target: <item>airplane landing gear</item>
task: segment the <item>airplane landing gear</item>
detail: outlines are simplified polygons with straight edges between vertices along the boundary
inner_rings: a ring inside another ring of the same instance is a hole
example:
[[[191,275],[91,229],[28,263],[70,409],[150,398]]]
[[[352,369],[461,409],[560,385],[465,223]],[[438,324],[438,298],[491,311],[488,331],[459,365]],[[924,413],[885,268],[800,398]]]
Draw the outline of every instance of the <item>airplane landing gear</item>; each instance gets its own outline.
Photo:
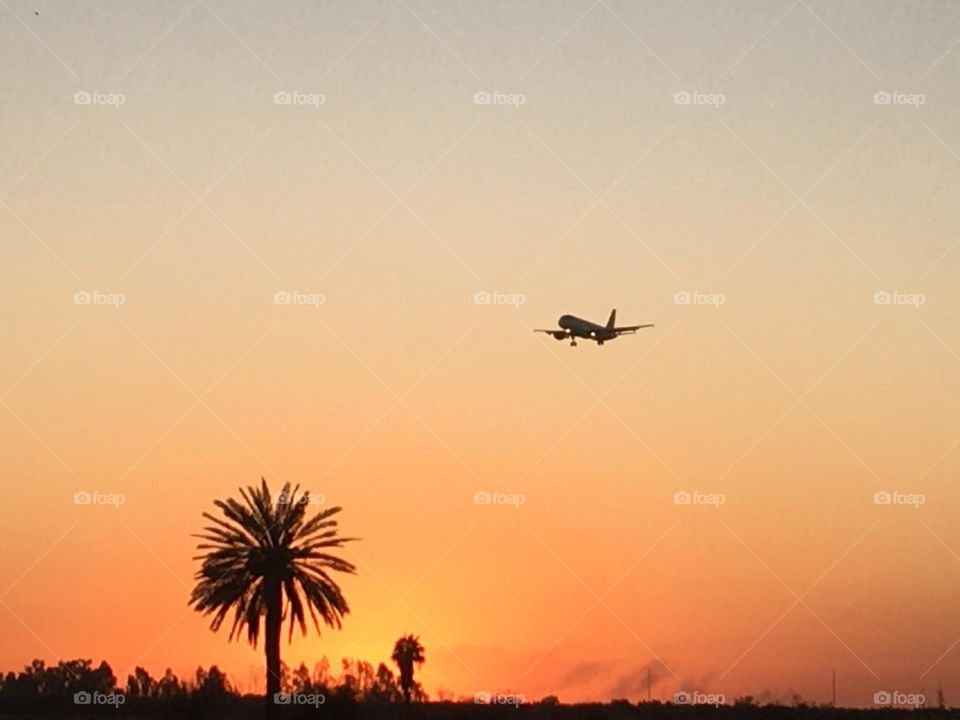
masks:
[[[573,347],[577,346],[577,343],[575,339],[572,339],[570,345]]]

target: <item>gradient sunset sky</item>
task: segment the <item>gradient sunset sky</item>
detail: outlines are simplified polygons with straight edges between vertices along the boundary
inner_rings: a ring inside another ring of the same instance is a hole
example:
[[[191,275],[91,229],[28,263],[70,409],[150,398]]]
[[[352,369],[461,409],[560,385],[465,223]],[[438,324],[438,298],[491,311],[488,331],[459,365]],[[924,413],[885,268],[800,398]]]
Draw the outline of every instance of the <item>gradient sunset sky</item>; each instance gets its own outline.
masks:
[[[245,690],[263,689],[262,650],[230,642],[187,606],[200,513],[263,475],[276,489],[289,480],[338,505],[359,575],[342,580],[352,610],[342,631],[296,638],[283,652],[288,665],[349,657],[386,662],[397,636],[418,633],[428,652],[420,675],[429,694],[510,691],[565,700],[645,698],[648,667],[657,699],[681,689],[827,702],[834,668],[841,705],[869,705],[877,690],[921,691],[960,703],[960,324],[960,7],[957,3],[799,0],[631,2],[625,0],[301,2],[0,0],[0,330],[0,436],[6,461],[0,555],[0,668],[14,671],[35,657],[107,659],[122,682],[137,663],[156,674],[218,664]],[[574,348],[533,332],[568,312],[603,322],[614,306],[621,324],[656,323],[636,336]],[[76,492],[123,494],[122,507],[75,504]],[[523,494],[522,506],[476,504],[476,492]],[[676,504],[676,492],[722,494],[720,506]],[[322,304],[276,304],[284,291]],[[277,92],[311,102],[276,103]]]

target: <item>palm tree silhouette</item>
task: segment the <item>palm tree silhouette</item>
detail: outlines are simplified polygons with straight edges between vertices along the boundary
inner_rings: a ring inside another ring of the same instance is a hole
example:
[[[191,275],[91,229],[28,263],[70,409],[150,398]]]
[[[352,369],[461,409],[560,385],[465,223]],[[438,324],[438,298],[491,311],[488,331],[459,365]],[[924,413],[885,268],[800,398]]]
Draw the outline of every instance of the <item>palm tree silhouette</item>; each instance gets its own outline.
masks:
[[[260,617],[264,616],[268,716],[274,705],[274,695],[280,691],[281,668],[280,641],[282,623],[288,612],[290,617],[288,643],[292,636],[295,622],[306,635],[305,609],[309,614],[319,635],[318,614],[329,627],[340,628],[349,606],[336,582],[329,574],[330,570],[354,574],[357,570],[353,564],[327,552],[357,538],[339,537],[336,519],[330,519],[342,509],[332,506],[307,519],[308,493],[298,494],[299,488],[285,484],[275,503],[266,482],[263,478],[260,487],[239,488],[243,502],[233,499],[213,501],[225,518],[204,512],[203,517],[213,523],[194,536],[204,540],[197,547],[202,565],[195,575],[196,582],[189,604],[204,615],[213,614],[211,629],[216,632],[232,609],[233,616],[229,639],[239,638],[245,627],[248,641],[256,648],[260,630]]]
[[[425,662],[425,651],[417,636],[411,634],[403,636],[396,641],[391,659],[398,665],[400,673],[400,684],[407,704],[411,699],[411,691],[414,685],[414,664],[419,665]]]

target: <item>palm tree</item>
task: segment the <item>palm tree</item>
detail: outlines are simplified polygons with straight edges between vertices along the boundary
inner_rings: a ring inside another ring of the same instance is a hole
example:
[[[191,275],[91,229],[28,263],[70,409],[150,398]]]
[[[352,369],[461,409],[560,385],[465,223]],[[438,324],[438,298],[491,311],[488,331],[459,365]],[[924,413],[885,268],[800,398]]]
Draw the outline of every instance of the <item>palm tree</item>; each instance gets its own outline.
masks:
[[[299,486],[292,488],[287,482],[275,503],[266,482],[262,479],[260,487],[239,488],[243,502],[233,499],[214,501],[224,518],[204,512],[203,517],[213,523],[194,536],[204,540],[197,547],[202,565],[195,575],[196,582],[189,604],[204,615],[212,614],[211,630],[217,631],[229,613],[234,611],[229,639],[239,638],[245,628],[250,644],[256,647],[260,631],[260,618],[264,616],[268,716],[275,694],[279,692],[281,675],[280,638],[283,620],[289,614],[289,643],[296,622],[305,636],[307,629],[305,611],[309,614],[319,635],[318,614],[328,627],[339,628],[350,607],[329,570],[355,574],[354,564],[327,552],[357,538],[340,538],[335,516],[342,508],[332,507],[308,518],[309,493],[298,495]]]
[[[400,673],[400,684],[407,704],[411,699],[411,691],[414,686],[414,665],[419,665],[425,662],[425,651],[417,636],[411,634],[403,636],[396,641],[391,659],[398,665]]]

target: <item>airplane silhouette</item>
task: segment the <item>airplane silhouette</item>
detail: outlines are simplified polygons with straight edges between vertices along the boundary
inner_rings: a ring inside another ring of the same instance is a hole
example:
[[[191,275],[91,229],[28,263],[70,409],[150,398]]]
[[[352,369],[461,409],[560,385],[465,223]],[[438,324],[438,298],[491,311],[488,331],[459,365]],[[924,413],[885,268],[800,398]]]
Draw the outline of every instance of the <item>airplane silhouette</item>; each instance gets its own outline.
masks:
[[[614,339],[623,334],[633,334],[639,329],[655,326],[652,324],[616,327],[616,319],[616,309],[613,309],[605,326],[567,314],[561,316],[558,321],[559,330],[536,329],[533,331],[551,334],[556,340],[571,339],[571,346],[577,346],[576,337],[593,340],[599,345],[603,345],[605,341]]]

